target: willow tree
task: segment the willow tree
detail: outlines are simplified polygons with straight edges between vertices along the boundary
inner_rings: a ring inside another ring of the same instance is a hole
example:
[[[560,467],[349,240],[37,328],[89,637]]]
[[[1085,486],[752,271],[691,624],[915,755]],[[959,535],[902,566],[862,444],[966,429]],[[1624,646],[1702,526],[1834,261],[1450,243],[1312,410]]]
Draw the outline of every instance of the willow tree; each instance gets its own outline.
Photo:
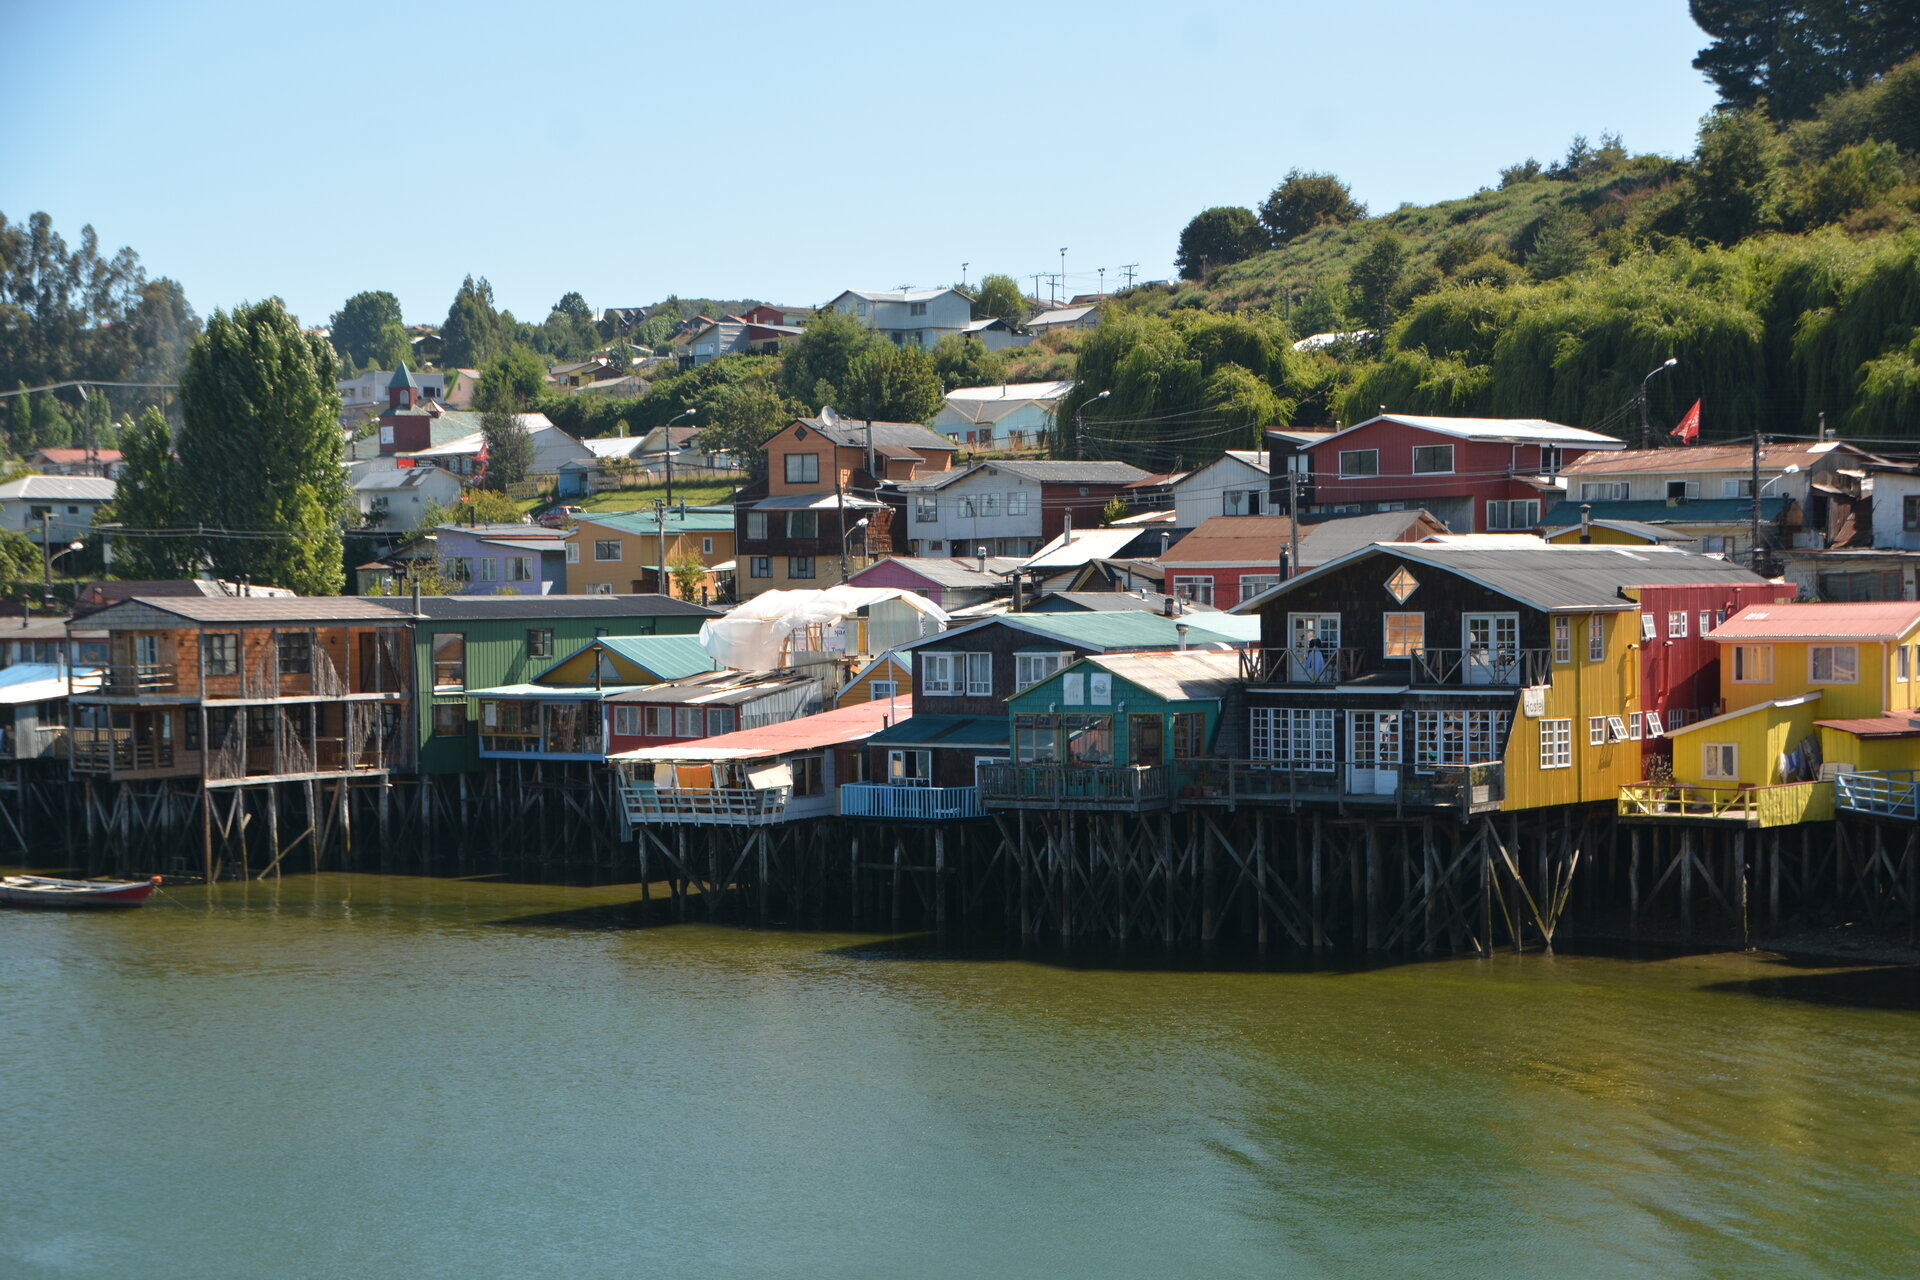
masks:
[[[337,595],[345,583],[340,522],[347,503],[335,353],[324,339],[305,333],[276,298],[214,314],[189,351],[181,392],[184,423],[176,441],[183,522],[203,527],[202,551],[219,574],[292,589],[304,595]]]

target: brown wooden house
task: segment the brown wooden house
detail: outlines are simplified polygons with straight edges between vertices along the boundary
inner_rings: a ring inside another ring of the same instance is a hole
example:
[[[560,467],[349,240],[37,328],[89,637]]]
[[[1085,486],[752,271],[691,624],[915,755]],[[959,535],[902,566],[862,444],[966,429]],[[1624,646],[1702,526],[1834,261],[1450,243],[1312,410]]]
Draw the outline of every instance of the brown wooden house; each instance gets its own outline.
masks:
[[[407,611],[389,603],[357,598],[140,598],[101,609],[87,624],[107,634],[108,664],[97,688],[72,693],[71,766],[76,773],[120,780],[199,777],[207,787],[385,774],[410,763],[412,681]]]

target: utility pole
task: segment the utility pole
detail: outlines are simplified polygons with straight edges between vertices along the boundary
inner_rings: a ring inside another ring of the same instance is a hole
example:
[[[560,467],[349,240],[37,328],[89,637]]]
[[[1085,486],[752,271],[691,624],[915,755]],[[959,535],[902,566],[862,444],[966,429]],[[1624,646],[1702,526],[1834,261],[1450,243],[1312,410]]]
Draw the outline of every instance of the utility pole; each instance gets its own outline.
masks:
[[[1752,437],[1750,469],[1751,503],[1751,567],[1755,573],[1762,573],[1761,520],[1762,506],[1760,480],[1760,467],[1763,438],[1757,430]]]
[[[1299,574],[1299,539],[1297,503],[1298,497],[1298,473],[1292,464],[1298,455],[1289,456],[1286,474],[1287,474],[1289,498],[1289,538],[1290,546],[1287,579]]]
[[[1060,260],[1060,299],[1063,305],[1068,298],[1066,264],[1067,247],[1062,246],[1059,250]]]
[[[43,608],[50,610],[52,603],[51,576],[50,522],[52,517],[50,510],[43,510],[41,514],[43,563]]]
[[[1040,294],[1040,282],[1045,277],[1045,273],[1035,272],[1032,277],[1034,282],[1033,289],[1033,296],[1035,301],[1038,301]]]
[[[654,506],[657,528],[658,554],[658,566],[656,572],[656,588],[659,594],[671,597],[672,593],[666,569],[665,503],[659,499],[655,499]]]
[[[1131,289],[1139,263],[1133,263],[1131,264],[1125,264],[1119,269],[1125,272],[1126,276],[1126,287]]]

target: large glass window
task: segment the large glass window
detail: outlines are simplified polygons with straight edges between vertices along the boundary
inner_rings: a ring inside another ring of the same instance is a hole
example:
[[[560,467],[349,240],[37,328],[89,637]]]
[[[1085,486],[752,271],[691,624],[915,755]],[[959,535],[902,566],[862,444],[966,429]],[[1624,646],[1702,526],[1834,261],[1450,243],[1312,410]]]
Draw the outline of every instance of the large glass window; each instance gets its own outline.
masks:
[[[792,540],[813,540],[819,537],[818,520],[818,513],[810,510],[789,512],[786,522],[786,536]]]
[[[938,518],[938,500],[936,495],[928,494],[916,495],[915,502],[915,523],[927,523],[936,522]]]
[[[239,670],[239,636],[235,633],[209,633],[202,636],[203,671],[205,675],[212,677],[237,675]]]
[[[617,540],[596,540],[594,544],[594,560],[601,562],[613,562],[622,560],[622,544]]]
[[[1412,454],[1413,470],[1414,474],[1449,473],[1454,470],[1454,448],[1451,444],[1419,446],[1415,447]]]
[[[1572,760],[1572,719],[1543,719],[1539,722],[1540,764],[1541,769],[1570,768]]]
[[[1499,761],[1503,757],[1509,724],[1509,713],[1502,711],[1422,711],[1415,713],[1414,726],[1415,765],[1421,772],[1430,772],[1439,768],[1457,768],[1469,764]]]
[[[813,579],[816,575],[815,557],[809,556],[789,556],[788,561],[788,575],[790,579]]]
[[[1251,754],[1254,759],[1269,760],[1312,772],[1331,772],[1334,767],[1335,712],[1329,709],[1261,708],[1253,708],[1251,719]]]
[[[1339,474],[1343,477],[1368,477],[1377,475],[1379,471],[1378,458],[1378,450],[1343,451],[1339,453]]]
[[[1398,612],[1383,614],[1384,652],[1385,657],[1411,657],[1424,653],[1424,614],[1419,612]]]
[[[785,478],[788,483],[818,483],[820,474],[819,455],[812,453],[790,453],[785,456]]]
[[[1811,682],[1823,684],[1851,684],[1857,682],[1858,674],[1857,645],[1816,645],[1809,648],[1809,677]]]

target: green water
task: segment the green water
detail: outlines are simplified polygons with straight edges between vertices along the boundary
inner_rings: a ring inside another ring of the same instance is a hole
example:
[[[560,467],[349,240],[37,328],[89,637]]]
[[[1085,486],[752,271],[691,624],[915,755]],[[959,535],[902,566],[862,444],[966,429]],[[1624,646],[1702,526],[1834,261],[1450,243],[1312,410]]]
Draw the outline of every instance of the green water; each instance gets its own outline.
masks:
[[[1920,978],[1905,970],[1807,972],[1751,955],[1651,960],[1528,956],[1320,972],[1226,971],[943,954],[879,939],[673,924],[633,928],[632,892],[334,875],[213,891],[172,889],[142,910],[106,915],[0,912],[0,1277],[1823,1277],[1920,1276]]]

